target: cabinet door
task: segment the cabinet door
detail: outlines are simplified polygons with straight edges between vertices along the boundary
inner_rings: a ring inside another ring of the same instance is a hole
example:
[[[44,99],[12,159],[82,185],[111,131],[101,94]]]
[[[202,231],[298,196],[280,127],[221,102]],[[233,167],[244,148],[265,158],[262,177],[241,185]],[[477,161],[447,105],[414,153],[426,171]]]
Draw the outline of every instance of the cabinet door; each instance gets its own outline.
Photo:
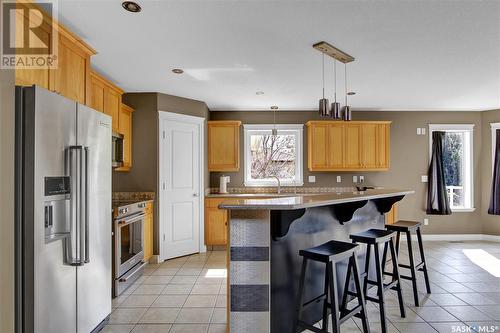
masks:
[[[58,68],[53,70],[52,69],[53,78],[51,75],[51,89],[58,93],[82,104],[86,102],[87,83],[90,83],[88,78],[90,67],[90,56],[87,54],[71,41],[61,34],[60,35],[59,43]]]
[[[329,154],[328,163],[330,169],[342,169],[344,166],[344,153],[345,149],[344,140],[344,125],[340,123],[338,124],[330,124],[328,130],[328,150]]]
[[[144,221],[144,260],[147,262],[153,255],[153,215],[154,214],[150,213],[145,216]]]
[[[239,171],[239,150],[240,126],[241,122],[237,121],[210,121],[208,124],[208,167],[209,171]]]
[[[227,210],[224,210],[216,208],[211,208],[207,207],[205,214],[205,241],[206,245],[225,245],[227,242],[227,224],[228,220],[227,216],[228,214]]]
[[[361,147],[362,155],[362,159],[361,163],[363,168],[369,168],[373,169],[378,167],[378,132],[379,124],[362,124],[362,142]]]
[[[390,126],[386,124],[378,125],[377,132],[377,164],[378,168],[382,168],[384,169],[389,168],[390,152]]]
[[[91,74],[90,79],[90,83],[91,87],[90,89],[91,93],[89,106],[94,109],[101,112],[104,112],[104,102],[106,86],[99,78],[94,75]]]
[[[115,171],[129,171],[132,165],[132,121],[133,109],[122,103],[118,119],[119,128],[118,132],[124,136],[123,140],[124,148],[124,166],[120,168],[115,169]]]
[[[112,126],[113,130],[119,132],[119,115],[121,104],[121,93],[118,91],[108,86],[105,92],[104,99],[104,113],[105,113],[112,117]]]
[[[15,85],[26,86],[37,85],[49,89],[49,71],[48,66],[46,68],[34,69],[15,69]],[[24,45],[23,36],[23,26],[24,20],[29,18],[23,16],[23,11],[16,11],[16,37],[15,42],[18,49],[18,54],[25,54],[29,51],[24,51],[24,47],[28,46]],[[51,42],[51,28],[43,24],[38,31],[37,36],[44,44],[50,46]],[[32,23],[35,27],[38,24]]]
[[[312,123],[308,128],[308,166],[310,171],[319,170],[324,170],[328,168],[328,129],[329,125],[325,123]]]
[[[360,168],[362,163],[361,144],[361,125],[357,124],[346,124],[344,129],[345,131],[344,135],[345,157],[345,169],[356,169]]]

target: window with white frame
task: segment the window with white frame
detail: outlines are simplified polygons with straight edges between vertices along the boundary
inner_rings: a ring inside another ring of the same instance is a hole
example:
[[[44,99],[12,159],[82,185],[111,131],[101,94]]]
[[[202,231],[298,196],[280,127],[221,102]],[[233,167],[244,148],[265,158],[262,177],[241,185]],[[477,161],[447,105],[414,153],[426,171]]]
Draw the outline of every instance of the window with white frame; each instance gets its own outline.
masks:
[[[299,186],[303,185],[302,159],[303,147],[303,125],[244,125],[244,160],[245,186],[276,186],[278,182],[276,177],[279,178],[281,185],[287,186],[291,186],[295,185]],[[277,128],[277,135],[272,135],[273,128]]]
[[[429,126],[429,157],[432,153],[432,132],[439,131],[445,132],[445,136],[443,148],[443,161],[445,181],[451,210],[456,212],[463,211],[470,211],[474,210],[473,193],[473,129],[474,125],[470,124],[451,124],[449,125],[433,124]]]

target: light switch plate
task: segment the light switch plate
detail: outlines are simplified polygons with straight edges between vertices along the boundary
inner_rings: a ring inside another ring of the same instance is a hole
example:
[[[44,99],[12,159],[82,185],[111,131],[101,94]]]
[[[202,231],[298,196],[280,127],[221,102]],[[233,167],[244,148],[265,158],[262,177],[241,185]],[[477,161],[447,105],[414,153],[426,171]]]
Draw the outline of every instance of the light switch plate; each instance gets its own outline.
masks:
[[[352,179],[353,183],[357,183],[358,181],[358,177],[357,176],[353,176]]]
[[[429,219],[425,218],[424,221],[424,225],[428,225],[429,223]]]
[[[337,176],[336,178],[336,182],[339,183],[343,182],[342,181],[341,176]]]
[[[360,176],[359,177],[359,181],[360,183],[364,183],[365,180],[363,175],[362,175]]]
[[[309,176],[308,178],[308,182],[311,183],[315,183],[316,181],[316,180],[315,176]]]
[[[417,132],[416,130],[417,134],[417,135],[421,135],[421,128],[417,128]]]
[[[421,182],[423,183],[427,183],[428,181],[428,176],[426,175],[421,175]]]
[[[426,135],[426,128],[422,128],[421,130],[421,134],[424,135]]]

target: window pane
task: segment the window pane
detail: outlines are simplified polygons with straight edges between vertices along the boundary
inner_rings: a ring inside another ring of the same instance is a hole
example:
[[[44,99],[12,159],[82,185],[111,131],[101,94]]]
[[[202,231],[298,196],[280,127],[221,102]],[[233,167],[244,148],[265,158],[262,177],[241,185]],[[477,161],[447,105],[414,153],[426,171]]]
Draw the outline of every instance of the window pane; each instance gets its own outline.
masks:
[[[295,135],[250,135],[251,147],[251,179],[271,179],[274,175],[284,180],[294,180],[295,176],[296,161],[296,148]]]
[[[464,137],[465,133],[461,132],[446,132],[443,150],[443,158],[445,181],[447,188],[451,207],[465,207],[464,174]]]

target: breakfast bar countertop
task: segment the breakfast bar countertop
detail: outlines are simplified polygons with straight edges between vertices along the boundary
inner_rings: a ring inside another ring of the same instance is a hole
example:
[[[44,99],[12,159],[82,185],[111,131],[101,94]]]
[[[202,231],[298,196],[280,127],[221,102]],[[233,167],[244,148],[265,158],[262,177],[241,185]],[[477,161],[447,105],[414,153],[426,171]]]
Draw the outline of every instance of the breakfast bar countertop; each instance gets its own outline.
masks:
[[[314,207],[333,205],[351,202],[378,199],[397,196],[404,196],[415,192],[411,190],[393,189],[370,189],[365,191],[359,191],[306,195],[297,195],[291,194],[284,196],[272,198],[262,199],[257,198],[233,199],[228,198],[228,200],[221,203],[218,208],[233,210],[291,210]]]

